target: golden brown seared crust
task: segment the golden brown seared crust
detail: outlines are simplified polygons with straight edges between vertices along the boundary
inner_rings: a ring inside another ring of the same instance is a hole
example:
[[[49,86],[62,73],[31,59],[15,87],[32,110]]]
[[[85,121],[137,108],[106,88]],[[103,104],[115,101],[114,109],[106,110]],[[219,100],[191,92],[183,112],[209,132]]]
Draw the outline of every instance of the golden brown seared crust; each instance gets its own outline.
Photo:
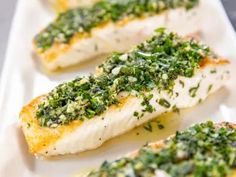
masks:
[[[231,174],[227,177],[236,177],[236,170],[234,170],[233,169],[232,174]]]
[[[44,96],[40,96],[31,101],[28,105],[24,106],[20,114],[21,125],[26,139],[29,147],[29,151],[32,153],[39,153],[61,138],[67,133],[71,132],[83,122],[80,121],[74,121],[68,125],[62,126],[55,128],[41,127],[37,118],[36,117],[35,113],[37,109],[38,104],[46,97]]]
[[[67,125],[64,125],[53,128],[44,127],[40,126],[38,119],[36,117],[36,111],[38,106],[43,100],[47,96],[43,95],[38,97],[34,99],[21,110],[20,117],[22,128],[29,147],[30,152],[33,153],[39,153],[43,151],[60,139],[64,137],[63,136],[72,132],[82,124],[84,122],[77,120],[72,122]],[[222,65],[227,64],[230,62],[226,60],[207,59],[201,67],[205,67],[205,66],[214,64],[215,65]],[[109,111],[112,111],[112,109],[120,109],[130,98],[129,96],[128,98],[122,99],[119,105],[114,105],[110,107]]]
[[[66,11],[69,7],[69,3],[68,0],[56,0],[56,2],[54,2],[53,7],[55,10],[55,11],[60,12]]]
[[[73,1],[74,2],[69,2],[72,0],[54,0],[54,2],[52,2],[52,6],[55,11],[60,13],[63,12],[64,12],[69,9],[78,7],[79,6],[87,6],[91,5],[90,6],[95,3],[99,1],[100,0],[77,0],[77,2]]]
[[[200,64],[200,68],[204,68],[205,66],[212,65],[223,65],[231,63],[229,61],[229,60],[222,58],[207,58],[203,60]]]
[[[55,128],[44,127],[40,126],[38,119],[36,117],[36,112],[38,105],[42,102],[45,97],[45,95],[36,98],[31,101],[30,103],[23,107],[20,113],[21,126],[23,130],[24,135],[28,144],[29,150],[31,153],[35,154],[39,154],[57,141],[58,140],[62,138],[63,138],[63,136],[72,132],[82,124],[83,122],[79,120],[72,121],[72,122],[66,125],[59,126]],[[130,96],[130,97],[122,99],[118,105],[111,105],[110,110],[116,109],[120,109],[129,100],[133,96]]]

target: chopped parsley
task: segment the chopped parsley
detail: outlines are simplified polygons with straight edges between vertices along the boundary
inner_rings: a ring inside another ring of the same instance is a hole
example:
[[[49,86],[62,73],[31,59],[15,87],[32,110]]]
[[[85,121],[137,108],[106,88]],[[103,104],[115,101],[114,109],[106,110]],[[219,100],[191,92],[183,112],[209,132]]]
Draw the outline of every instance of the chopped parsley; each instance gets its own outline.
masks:
[[[171,104],[165,99],[161,98],[158,102],[160,105],[166,108],[170,108]]]
[[[198,90],[200,86],[200,81],[196,87],[193,87],[189,89],[189,93],[191,97],[195,97]]]
[[[153,128],[151,122],[149,122],[143,126],[145,130],[149,131],[150,132],[154,131],[153,130]]]
[[[140,116],[139,115],[139,114],[136,110],[133,115],[136,117]]]
[[[172,108],[172,111],[176,113],[180,114],[180,110],[175,104]]]
[[[220,127],[215,126],[212,122],[206,122],[208,123],[197,124],[182,132],[177,132],[174,137],[165,141],[162,149],[158,150],[149,146],[145,146],[139,150],[138,155],[134,157],[124,157],[112,162],[105,161],[98,170],[90,173],[87,177],[116,177],[123,176],[146,177],[151,177],[156,176],[155,174],[156,170],[162,170],[172,177],[185,177],[189,176],[196,177],[223,177],[230,176],[230,172],[236,169],[236,129],[231,127],[230,125],[226,123]]]
[[[184,81],[180,80],[179,81],[179,82],[181,85],[183,89],[185,85]]]
[[[208,91],[208,93],[212,90],[213,86],[211,83],[208,87],[207,93]]]
[[[190,77],[194,75],[195,70],[199,67],[201,62],[210,54],[209,48],[193,40],[184,39],[173,33],[168,33],[163,28],[158,29],[153,37],[145,42],[139,45],[128,53],[115,53],[108,57],[104,63],[99,66],[99,68],[102,72],[98,75],[91,75],[87,77],[79,77],[71,81],[59,85],[48,94],[43,102],[39,104],[36,114],[41,126],[54,127],[61,125],[67,124],[74,120],[81,120],[90,119],[97,115],[100,115],[106,111],[109,106],[119,104],[119,94],[124,92],[141,98],[143,99],[142,105],[143,107],[143,112],[152,112],[156,109],[149,103],[153,96],[149,92],[155,89],[159,91],[166,91],[170,93],[174,86],[174,82],[179,76]],[[169,107],[170,105],[162,99],[161,102],[164,106]]]
[[[160,130],[163,129],[164,129],[164,125],[159,123],[157,125]]]
[[[143,102],[140,104],[144,107],[143,112],[150,112],[151,113],[155,111],[155,108],[150,104],[150,100],[153,98],[153,94],[152,94],[145,96],[144,94],[143,97]]]
[[[202,103],[202,99],[201,98],[198,100],[198,104]]]
[[[217,70],[216,69],[213,69],[209,72],[212,74],[218,73],[217,72]]]
[[[39,49],[43,52],[49,48],[55,43],[68,43],[72,37],[76,34],[81,34],[88,33],[94,28],[110,21],[115,22],[128,18],[137,18],[150,15],[149,16],[157,14],[169,9],[183,7],[187,9],[190,9],[197,5],[199,0],[137,0],[102,0],[90,7],[80,7],[66,11],[66,12],[59,14],[55,21],[50,24],[40,33],[35,37],[35,43],[38,49]]]

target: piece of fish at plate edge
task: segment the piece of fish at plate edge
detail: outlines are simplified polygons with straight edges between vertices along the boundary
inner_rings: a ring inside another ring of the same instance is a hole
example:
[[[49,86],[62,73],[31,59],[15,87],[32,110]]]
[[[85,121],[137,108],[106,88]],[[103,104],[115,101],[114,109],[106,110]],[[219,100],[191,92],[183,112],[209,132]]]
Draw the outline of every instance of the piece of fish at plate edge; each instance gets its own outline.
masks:
[[[236,166],[235,168],[236,158],[235,154],[236,148],[235,144],[236,142],[236,125],[232,123],[226,122],[215,124],[209,121],[209,122],[194,125],[182,132],[178,132],[173,136],[169,137],[168,139],[159,141],[145,146],[140,149],[139,150],[112,162],[104,162],[99,169],[89,173],[89,174],[83,176],[92,177],[103,177],[126,176],[153,177],[201,177],[205,176],[214,177],[236,177]]]
[[[39,59],[47,69],[54,70],[74,65],[93,58],[103,54],[109,54],[114,51],[118,51],[123,52],[128,50],[135,45],[136,45],[150,37],[154,30],[159,27],[165,27],[184,35],[195,32],[199,30],[197,26],[199,20],[197,11],[201,3],[200,0],[160,0],[149,0],[145,1],[135,0],[119,1],[102,0],[90,7],[81,7],[69,10],[58,15],[56,19],[44,29],[36,35],[33,41],[35,51],[39,57]]]

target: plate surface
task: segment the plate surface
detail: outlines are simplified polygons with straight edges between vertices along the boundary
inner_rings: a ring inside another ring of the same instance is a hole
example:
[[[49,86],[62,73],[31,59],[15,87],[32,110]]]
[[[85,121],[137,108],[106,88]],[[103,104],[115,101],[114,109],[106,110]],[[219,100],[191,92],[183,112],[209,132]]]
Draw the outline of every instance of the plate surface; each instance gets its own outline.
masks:
[[[214,49],[218,54],[227,58],[231,61],[231,78],[227,86],[208,98],[205,102],[193,108],[181,111],[180,115],[174,114],[168,114],[157,118],[156,120],[164,125],[165,129],[158,129],[156,121],[152,123],[154,130],[151,132],[146,131],[142,126],[126,134],[109,141],[96,150],[90,151],[77,155],[61,157],[45,160],[36,158],[27,152],[27,147],[17,122],[19,112],[22,106],[36,96],[47,92],[60,82],[70,79],[78,75],[84,75],[94,71],[95,66],[102,61],[99,59],[93,60],[92,62],[83,64],[78,67],[71,68],[62,73],[48,73],[42,69],[32,53],[32,48],[31,41],[34,35],[54,17],[41,1],[37,1],[19,0],[14,20],[13,21],[9,44],[0,86],[0,110],[1,114],[0,135],[0,177],[28,177],[41,176],[54,177],[75,176],[78,172],[93,168],[100,164],[105,160],[112,160],[133,150],[150,141],[155,141],[168,136],[178,130],[182,130],[194,123],[212,120],[216,122],[223,121],[227,121],[236,122],[236,69],[236,50],[236,36],[219,0],[204,0],[199,12],[201,15],[201,22],[196,25],[200,30],[203,41]]]

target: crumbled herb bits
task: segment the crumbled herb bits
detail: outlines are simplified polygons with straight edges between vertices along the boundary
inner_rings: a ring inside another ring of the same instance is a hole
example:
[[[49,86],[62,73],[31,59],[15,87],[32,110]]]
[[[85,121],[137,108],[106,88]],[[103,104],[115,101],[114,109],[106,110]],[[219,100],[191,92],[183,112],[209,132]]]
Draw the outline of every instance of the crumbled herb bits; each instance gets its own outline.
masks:
[[[189,94],[191,97],[195,97],[200,86],[200,81],[196,87],[193,87],[189,89]]]
[[[142,0],[102,0],[90,7],[80,7],[66,11],[66,12],[59,14],[55,21],[53,22],[40,33],[35,37],[35,46],[43,52],[49,48],[55,43],[68,43],[72,38],[75,34],[79,34],[90,33],[92,29],[110,21],[115,22],[120,21],[124,19],[130,18],[130,19],[143,17],[146,16],[151,16],[162,12],[169,9],[181,8],[190,9],[194,7],[198,4],[199,0]],[[97,48],[95,45],[95,51]]]
[[[162,98],[157,102],[160,104],[160,105],[166,108],[170,108],[171,106],[171,105],[166,99]]]
[[[153,128],[151,122],[148,122],[148,123],[143,126],[143,127],[146,131],[151,132],[153,131]]]
[[[165,128],[163,124],[157,123],[158,129],[162,130],[163,129]]]
[[[185,177],[189,176],[196,177],[223,177],[230,176],[230,172],[236,169],[236,129],[226,123],[222,127],[215,126],[211,121],[206,123],[198,124],[182,132],[177,132],[175,136],[165,141],[161,150],[157,150],[153,147],[145,146],[139,150],[138,154],[134,157],[124,157],[112,162],[104,162],[98,170],[90,173],[87,177],[102,177],[125,176],[151,177],[155,176],[156,170],[162,170],[172,177]]]
[[[39,121],[41,126],[54,127],[61,125],[67,124],[74,120],[81,120],[92,119],[95,115],[100,115],[107,110],[109,106],[119,104],[119,95],[122,91],[142,99],[143,111],[134,114],[134,119],[137,115],[140,119],[145,112],[152,112],[156,109],[149,103],[153,96],[150,92],[154,89],[161,91],[166,91],[170,94],[173,89],[175,80],[180,76],[191,78],[195,71],[200,65],[203,59],[210,55],[209,49],[205,46],[193,40],[187,40],[180,37],[174,33],[168,33],[160,27],[152,38],[141,44],[128,53],[115,53],[108,57],[104,63],[99,66],[102,72],[98,75],[91,75],[88,77],[79,77],[69,82],[61,84],[51,91],[46,97],[43,102],[39,104],[36,112],[36,116]],[[160,97],[159,104],[167,108],[173,106],[166,100]],[[195,96],[198,86],[190,91],[190,95]]]
[[[213,85],[211,83],[208,87],[207,93],[208,92],[209,93],[212,89]]]

